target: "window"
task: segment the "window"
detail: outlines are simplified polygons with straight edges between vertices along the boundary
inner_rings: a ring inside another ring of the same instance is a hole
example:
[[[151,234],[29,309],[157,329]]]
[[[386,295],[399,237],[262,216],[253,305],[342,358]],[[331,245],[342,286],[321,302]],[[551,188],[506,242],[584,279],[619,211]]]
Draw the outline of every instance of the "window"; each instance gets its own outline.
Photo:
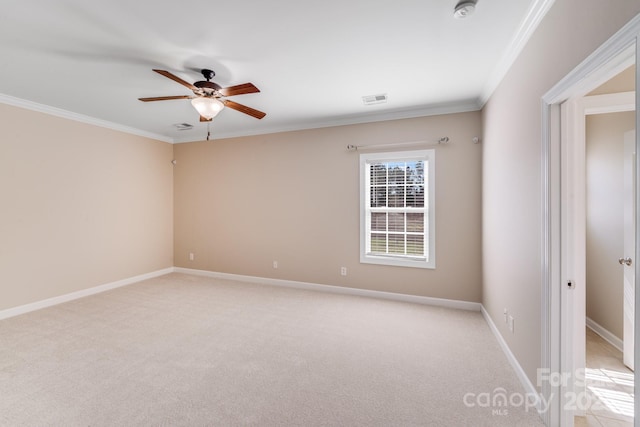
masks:
[[[384,153],[366,153],[360,155],[361,221],[361,262],[379,264],[426,268],[435,268],[434,215],[434,168],[435,150],[427,150]]]

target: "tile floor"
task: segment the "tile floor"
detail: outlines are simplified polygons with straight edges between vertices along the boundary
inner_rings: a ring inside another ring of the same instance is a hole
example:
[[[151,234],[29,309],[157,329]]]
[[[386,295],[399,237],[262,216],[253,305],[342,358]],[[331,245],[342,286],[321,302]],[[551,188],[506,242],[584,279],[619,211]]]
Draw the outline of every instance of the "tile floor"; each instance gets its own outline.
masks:
[[[587,328],[586,370],[585,374],[586,390],[583,401],[587,402],[585,416],[575,418],[575,427],[606,427],[633,426],[633,372],[622,364],[622,353],[611,345],[590,329]]]

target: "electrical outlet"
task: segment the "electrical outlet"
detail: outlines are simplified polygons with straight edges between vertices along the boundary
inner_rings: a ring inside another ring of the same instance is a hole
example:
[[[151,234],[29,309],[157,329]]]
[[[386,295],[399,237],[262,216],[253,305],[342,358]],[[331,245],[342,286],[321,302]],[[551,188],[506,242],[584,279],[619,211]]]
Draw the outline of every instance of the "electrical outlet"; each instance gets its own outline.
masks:
[[[276,269],[278,268],[278,261],[273,261],[273,268]]]
[[[192,252],[190,253],[189,254],[189,259],[190,261],[194,261],[195,257],[194,253]]]
[[[514,320],[513,316],[509,315],[508,318],[508,325],[509,329],[513,334],[514,330]]]
[[[346,276],[347,274],[347,268],[345,267],[341,267],[340,272],[341,276]]]

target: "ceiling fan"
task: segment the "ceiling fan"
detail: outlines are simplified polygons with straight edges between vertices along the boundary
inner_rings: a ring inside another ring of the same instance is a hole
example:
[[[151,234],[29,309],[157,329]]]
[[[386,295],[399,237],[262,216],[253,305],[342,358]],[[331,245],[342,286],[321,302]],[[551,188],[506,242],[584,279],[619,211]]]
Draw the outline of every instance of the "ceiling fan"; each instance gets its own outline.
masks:
[[[200,122],[210,122],[225,106],[256,118],[261,119],[267,114],[247,106],[225,99],[226,97],[245,94],[261,92],[258,88],[251,83],[247,83],[223,88],[210,80],[216,75],[214,71],[207,69],[202,69],[201,72],[206,81],[198,81],[192,84],[187,82],[167,71],[163,70],[153,69],[153,71],[166,77],[188,88],[193,91],[194,95],[187,95],[169,96],[145,98],[139,98],[139,100],[144,102],[183,99],[191,99],[191,103],[200,115]]]

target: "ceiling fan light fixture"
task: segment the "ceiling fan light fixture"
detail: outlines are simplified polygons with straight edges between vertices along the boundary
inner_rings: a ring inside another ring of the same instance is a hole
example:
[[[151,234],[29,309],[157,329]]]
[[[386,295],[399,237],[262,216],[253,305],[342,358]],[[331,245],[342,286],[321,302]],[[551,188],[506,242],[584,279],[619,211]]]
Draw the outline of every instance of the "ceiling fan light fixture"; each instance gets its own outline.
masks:
[[[201,116],[207,119],[212,119],[224,108],[224,104],[216,98],[203,97],[199,97],[191,100],[192,105],[198,112]]]

